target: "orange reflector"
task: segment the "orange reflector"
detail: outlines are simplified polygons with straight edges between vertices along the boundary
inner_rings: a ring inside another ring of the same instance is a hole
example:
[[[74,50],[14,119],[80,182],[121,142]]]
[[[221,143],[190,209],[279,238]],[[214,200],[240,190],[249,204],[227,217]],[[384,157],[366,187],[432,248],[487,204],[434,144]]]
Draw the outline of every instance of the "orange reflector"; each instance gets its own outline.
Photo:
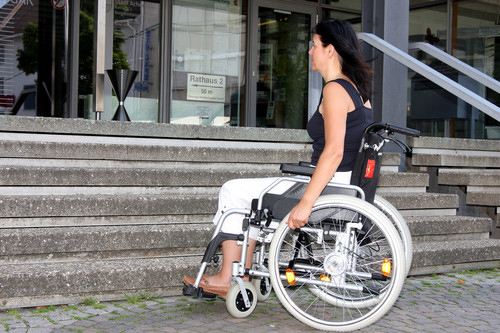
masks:
[[[388,276],[390,274],[391,270],[391,262],[387,259],[385,259],[382,264],[382,273],[384,276]]]
[[[327,276],[323,274],[320,276],[320,280],[326,282],[331,282],[331,279]]]
[[[290,285],[294,285],[296,281],[295,279],[295,275],[293,271],[290,268],[286,270],[286,276],[287,280]]]

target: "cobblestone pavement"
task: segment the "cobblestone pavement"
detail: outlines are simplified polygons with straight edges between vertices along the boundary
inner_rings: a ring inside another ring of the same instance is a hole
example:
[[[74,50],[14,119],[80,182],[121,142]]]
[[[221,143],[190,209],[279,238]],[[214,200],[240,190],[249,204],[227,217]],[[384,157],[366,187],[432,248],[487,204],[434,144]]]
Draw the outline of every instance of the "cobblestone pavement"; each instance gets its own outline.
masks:
[[[146,300],[131,296],[127,301],[61,306],[52,306],[35,309],[19,309],[0,312],[0,332],[22,332],[37,333],[52,332],[63,333],[86,332],[230,332],[277,332],[286,329],[293,332],[313,332],[314,330],[293,318],[280,304],[274,294],[267,301],[258,303],[253,314],[243,319],[235,319],[227,313],[224,300],[220,299],[210,301],[183,297],[170,297]],[[361,332],[498,332],[500,327],[500,268],[481,271],[467,271],[456,273],[408,278],[402,293],[395,305],[382,319]]]

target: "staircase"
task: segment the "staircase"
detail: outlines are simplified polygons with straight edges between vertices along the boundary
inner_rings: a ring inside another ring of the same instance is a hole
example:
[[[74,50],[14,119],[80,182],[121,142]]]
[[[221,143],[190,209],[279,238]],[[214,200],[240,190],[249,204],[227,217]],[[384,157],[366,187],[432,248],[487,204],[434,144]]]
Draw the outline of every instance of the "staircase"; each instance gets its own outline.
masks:
[[[99,300],[113,300],[143,293],[151,296],[180,294],[182,277],[196,272],[213,227],[211,220],[216,209],[218,188],[226,181],[233,178],[279,176],[279,163],[310,159],[310,147],[305,131],[277,129],[212,127],[138,123],[99,122],[77,119],[58,119],[0,116],[0,309],[28,306],[75,303],[89,297]],[[431,176],[424,170],[398,174],[399,154],[385,154],[378,193],[394,204],[406,217],[414,238],[414,264],[410,274],[418,274],[468,268],[500,266],[500,240],[489,239],[493,219],[486,216],[456,216],[460,203],[460,195],[455,193],[427,193]]]

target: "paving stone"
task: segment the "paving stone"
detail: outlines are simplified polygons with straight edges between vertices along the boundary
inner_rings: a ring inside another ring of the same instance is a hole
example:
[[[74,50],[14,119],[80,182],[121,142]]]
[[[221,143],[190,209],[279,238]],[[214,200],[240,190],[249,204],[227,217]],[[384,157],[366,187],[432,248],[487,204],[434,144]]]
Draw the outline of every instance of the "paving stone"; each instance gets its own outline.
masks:
[[[247,318],[235,319],[228,314],[223,300],[208,301],[192,298],[169,297],[132,304],[125,302],[102,303],[104,309],[96,309],[91,306],[78,305],[70,310],[66,307],[58,307],[53,311],[41,313],[35,309],[19,309],[14,312],[0,312],[0,332],[42,333],[46,332],[65,333],[81,331],[85,333],[152,332],[246,332],[282,332],[291,328],[295,331],[306,332],[315,332],[315,330],[299,322],[287,312],[274,295],[265,302],[258,303],[255,312]],[[434,276],[420,276],[407,279],[401,295],[389,312],[379,321],[359,332],[371,333],[416,332],[496,332],[500,323],[500,268],[491,270],[446,274]]]

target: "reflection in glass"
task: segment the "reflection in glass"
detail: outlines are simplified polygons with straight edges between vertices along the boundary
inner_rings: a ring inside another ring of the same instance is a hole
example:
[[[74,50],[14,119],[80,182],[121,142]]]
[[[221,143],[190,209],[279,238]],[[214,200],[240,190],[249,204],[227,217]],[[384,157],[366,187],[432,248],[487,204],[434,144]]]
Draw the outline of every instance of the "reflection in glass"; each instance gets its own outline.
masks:
[[[56,8],[50,2],[26,1],[0,1],[0,114],[13,115],[56,117],[67,116],[67,68],[66,64],[67,50],[67,41],[66,36],[68,31],[67,18],[67,8]]]

